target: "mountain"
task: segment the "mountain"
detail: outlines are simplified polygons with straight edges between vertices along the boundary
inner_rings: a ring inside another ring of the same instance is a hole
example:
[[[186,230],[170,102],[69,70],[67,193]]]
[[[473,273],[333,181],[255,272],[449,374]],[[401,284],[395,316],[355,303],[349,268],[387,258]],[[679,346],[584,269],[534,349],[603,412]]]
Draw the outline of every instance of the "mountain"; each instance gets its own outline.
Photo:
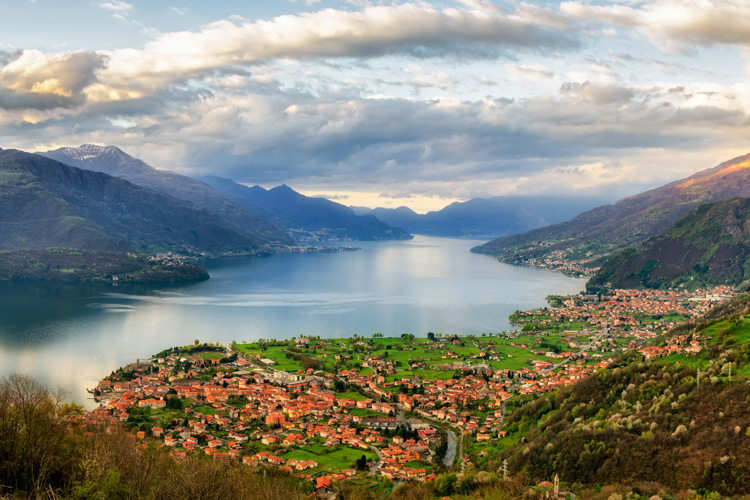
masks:
[[[211,212],[165,194],[149,190],[126,181],[106,174],[79,169],[39,155],[15,150],[1,150],[0,158],[0,250],[34,249],[60,247],[110,251],[142,251],[148,253],[173,250],[181,253],[194,251],[201,252],[249,251],[260,249],[267,240],[255,237],[226,222]]]
[[[400,240],[412,238],[410,234],[397,227],[393,227],[371,215],[359,216],[350,208],[326,199],[305,196],[284,185],[267,190],[259,186],[248,187],[237,183],[229,179],[213,176],[204,176],[201,180],[221,193],[234,203],[248,210],[257,210],[275,224],[294,235],[295,239],[311,241],[338,240]]]
[[[724,284],[735,286],[750,278],[750,198],[735,198],[730,200],[701,205],[658,235],[637,246],[627,248],[608,259],[588,284],[588,288],[595,289],[608,284],[615,288],[630,288],[643,287],[654,288],[684,284],[691,287],[698,286]]]
[[[620,200],[613,204],[598,207],[583,213],[569,221],[494,240],[471,250],[475,252],[493,254],[503,261],[517,263],[534,263],[545,262],[554,267],[554,262],[578,262],[584,267],[596,267],[609,255],[653,236],[664,230],[701,203],[725,200],[735,197],[750,197],[750,154],[732,159],[717,166],[697,173],[685,179],[676,181],[652,190]]]
[[[142,161],[131,156],[114,146],[100,146],[87,144],[76,148],[67,147],[40,153],[41,155],[78,168],[100,172],[125,179],[134,184],[156,191],[168,194],[178,199],[189,202],[207,210],[247,232],[251,238],[271,244],[280,244],[289,245],[294,243],[290,237],[259,216],[254,211],[241,208],[230,201],[207,185],[193,178],[154,168]]]
[[[419,214],[406,207],[401,207],[394,209],[379,208],[373,209],[356,209],[357,213],[368,213],[391,225],[400,227],[413,233],[437,236],[486,238],[519,233],[568,219],[597,204],[594,200],[586,199],[573,199],[557,197],[505,196],[504,197],[476,198],[463,202],[455,202],[438,211],[432,211],[425,214]]]

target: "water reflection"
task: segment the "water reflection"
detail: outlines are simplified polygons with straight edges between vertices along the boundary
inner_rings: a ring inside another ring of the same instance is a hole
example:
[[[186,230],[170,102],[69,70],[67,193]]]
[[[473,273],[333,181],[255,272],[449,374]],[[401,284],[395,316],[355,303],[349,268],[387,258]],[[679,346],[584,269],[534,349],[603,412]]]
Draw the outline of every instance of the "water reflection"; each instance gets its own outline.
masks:
[[[180,287],[0,283],[0,376],[13,372],[29,373],[49,385],[65,387],[78,402],[86,397],[85,389],[113,370],[136,359],[148,357],[166,347],[199,341],[248,341],[260,338],[287,338],[304,334],[332,337],[381,332],[385,335],[424,334],[428,331],[465,334],[498,331],[509,328],[507,317],[515,310],[542,306],[548,293],[577,293],[585,282],[538,269],[503,265],[488,257],[467,252],[477,241],[419,237],[411,241],[359,243],[363,250],[355,252],[291,255],[206,262],[212,280]]]

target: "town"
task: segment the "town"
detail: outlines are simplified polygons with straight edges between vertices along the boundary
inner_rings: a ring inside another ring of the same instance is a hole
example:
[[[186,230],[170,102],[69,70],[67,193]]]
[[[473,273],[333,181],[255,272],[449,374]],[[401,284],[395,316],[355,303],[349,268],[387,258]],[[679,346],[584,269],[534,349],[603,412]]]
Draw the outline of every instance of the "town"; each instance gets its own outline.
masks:
[[[639,351],[647,360],[672,355],[692,355],[701,351],[701,339],[683,335],[663,336],[674,327],[693,321],[717,303],[734,296],[727,286],[695,291],[616,290],[607,295],[548,296],[549,307],[511,315],[518,329],[475,336],[450,335],[430,332],[423,339],[407,333],[395,338],[376,333],[368,337],[324,338],[303,335],[286,340],[269,339],[220,345],[195,341],[192,345],[168,348],[147,361],[139,360],[108,375],[92,391],[101,406],[79,418],[98,424],[121,422],[131,431],[134,445],[144,447],[156,443],[169,448],[176,459],[200,452],[216,460],[239,461],[252,467],[275,466],[313,482],[316,492],[324,495],[335,481],[357,481],[366,486],[408,480],[427,481],[442,471],[479,465],[492,448],[502,447],[510,429],[504,429],[504,415],[525,398],[573,383],[610,364],[613,358],[624,351]]]

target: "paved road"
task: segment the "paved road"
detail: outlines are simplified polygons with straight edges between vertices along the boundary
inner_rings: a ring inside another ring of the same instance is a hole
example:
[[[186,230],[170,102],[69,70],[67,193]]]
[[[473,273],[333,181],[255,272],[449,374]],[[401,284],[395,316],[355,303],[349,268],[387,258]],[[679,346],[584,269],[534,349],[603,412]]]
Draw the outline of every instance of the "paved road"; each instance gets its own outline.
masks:
[[[379,471],[382,466],[383,461],[384,457],[379,449],[371,444],[370,449],[375,452],[378,457],[378,461],[375,465],[370,468],[370,472],[367,474],[371,476],[374,475]]]
[[[451,470],[453,466],[453,462],[455,458],[457,449],[456,442],[457,444],[457,439],[455,433],[447,427],[444,427],[447,433],[448,439],[448,445],[446,453],[443,459],[443,463],[444,463],[447,469]]]

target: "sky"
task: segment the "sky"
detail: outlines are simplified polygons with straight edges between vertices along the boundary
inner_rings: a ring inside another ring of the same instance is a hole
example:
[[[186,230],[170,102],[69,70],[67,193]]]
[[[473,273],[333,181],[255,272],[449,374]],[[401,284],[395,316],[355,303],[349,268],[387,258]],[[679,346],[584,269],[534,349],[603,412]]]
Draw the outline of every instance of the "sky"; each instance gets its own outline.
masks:
[[[745,0],[571,1],[566,2],[479,0],[432,1],[348,0],[205,1],[193,0],[1,0],[0,5],[0,147],[36,151],[86,144],[114,145],[153,166],[189,175],[217,174],[245,184],[270,187],[284,183],[308,195],[323,195],[347,205],[395,207],[405,205],[423,213],[457,200],[504,195],[544,195],[590,197],[612,201],[684,177],[750,151],[750,3]]]

